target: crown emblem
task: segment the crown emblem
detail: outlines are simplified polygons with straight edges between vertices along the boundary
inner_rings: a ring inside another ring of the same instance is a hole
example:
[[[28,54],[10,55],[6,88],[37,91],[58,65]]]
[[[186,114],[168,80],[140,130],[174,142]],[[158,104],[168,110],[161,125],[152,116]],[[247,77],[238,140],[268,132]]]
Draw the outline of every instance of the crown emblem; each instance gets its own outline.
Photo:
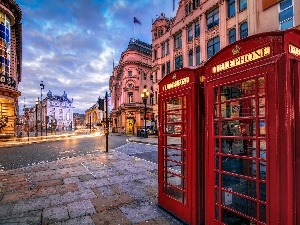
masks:
[[[232,50],[233,55],[239,54],[241,49],[241,46],[240,48],[237,44]]]

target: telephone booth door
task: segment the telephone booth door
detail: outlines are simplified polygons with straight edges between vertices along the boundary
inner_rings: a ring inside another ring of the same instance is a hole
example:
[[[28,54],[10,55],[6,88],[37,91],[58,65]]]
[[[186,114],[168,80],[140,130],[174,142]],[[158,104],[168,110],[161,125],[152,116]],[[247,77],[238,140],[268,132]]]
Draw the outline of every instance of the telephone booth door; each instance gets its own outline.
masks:
[[[199,83],[199,77],[194,69],[182,69],[173,72],[165,77],[159,84],[159,131],[158,154],[158,179],[159,191],[158,202],[160,206],[182,220],[190,224],[200,224],[200,215],[199,200],[200,192],[199,187],[200,181],[196,177],[199,171],[199,167],[201,163],[197,162],[200,152],[199,145],[200,139],[196,139],[202,125],[196,113],[200,111],[200,101],[198,89]]]
[[[288,204],[291,199],[289,196],[292,190],[291,180],[287,179],[292,169],[292,162],[287,163],[290,158],[291,149],[289,149],[287,132],[290,115],[286,115],[288,106],[286,102],[289,90],[286,85],[288,81],[285,70],[286,57],[282,53],[283,33],[266,34],[247,38],[228,47],[221,51],[206,64],[206,103],[207,107],[206,122],[207,135],[206,146],[206,207],[206,225],[219,224],[237,225],[244,224],[250,225],[275,224],[294,224],[288,222],[291,215],[292,204]]]

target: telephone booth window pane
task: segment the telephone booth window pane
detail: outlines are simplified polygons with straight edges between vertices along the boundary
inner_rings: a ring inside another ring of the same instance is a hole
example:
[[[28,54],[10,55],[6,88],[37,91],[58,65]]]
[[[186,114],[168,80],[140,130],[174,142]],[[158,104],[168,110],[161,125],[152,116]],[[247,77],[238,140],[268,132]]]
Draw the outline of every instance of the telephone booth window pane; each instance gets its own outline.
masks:
[[[245,218],[246,217],[242,217],[242,216],[228,210],[224,209],[222,211],[223,221],[224,223],[232,225],[250,224],[251,221],[250,220]]]
[[[185,134],[186,128],[186,96],[182,96],[168,99],[163,102],[163,109],[164,121],[162,124],[163,128],[164,142],[164,154],[163,158],[164,162],[164,185],[165,183],[164,193],[174,199],[182,203],[186,204],[186,138]]]
[[[264,138],[266,134],[265,105],[265,94],[264,77],[257,77],[235,83],[223,85],[214,88],[214,94],[215,102],[214,106],[215,114],[214,121],[215,147],[214,151],[215,157],[215,163],[214,167],[215,171],[215,187],[219,197],[214,200],[219,209],[215,213],[215,217],[219,221],[228,224],[248,224],[252,221],[258,224],[265,222],[266,205],[261,203],[266,201],[266,183],[265,185],[267,163],[266,159],[267,155],[266,142]]]

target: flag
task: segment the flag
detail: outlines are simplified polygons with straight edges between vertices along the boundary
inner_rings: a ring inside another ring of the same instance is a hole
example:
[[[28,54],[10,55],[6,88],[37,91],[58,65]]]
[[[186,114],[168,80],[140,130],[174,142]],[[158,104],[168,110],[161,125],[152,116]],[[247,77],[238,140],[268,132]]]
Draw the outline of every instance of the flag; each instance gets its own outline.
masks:
[[[137,23],[141,25],[141,23],[135,16],[134,18],[134,23]]]

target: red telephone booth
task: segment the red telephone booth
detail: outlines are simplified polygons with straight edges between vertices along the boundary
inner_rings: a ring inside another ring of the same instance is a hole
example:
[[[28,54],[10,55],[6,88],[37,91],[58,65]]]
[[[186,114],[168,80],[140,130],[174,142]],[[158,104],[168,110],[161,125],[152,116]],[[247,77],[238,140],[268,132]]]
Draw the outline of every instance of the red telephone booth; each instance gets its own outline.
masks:
[[[163,78],[159,84],[159,122],[158,159],[158,183],[159,187],[158,196],[158,202],[161,207],[170,212],[189,224],[199,224],[203,222],[203,201],[200,195],[203,193],[201,186],[204,178],[199,174],[204,174],[201,154],[203,154],[203,142],[204,136],[199,136],[199,133],[203,133],[203,115],[204,110],[203,93],[203,68],[195,69],[184,68],[180,70],[174,71]]]
[[[217,224],[266,224],[271,225],[275,224],[286,225],[300,224],[300,200],[299,196],[300,190],[300,139],[299,116],[300,32],[296,30],[291,30],[284,32],[274,32],[257,35],[243,39],[225,48],[209,60],[205,66],[206,130],[207,136],[205,154],[206,154],[205,219],[206,225]]]

